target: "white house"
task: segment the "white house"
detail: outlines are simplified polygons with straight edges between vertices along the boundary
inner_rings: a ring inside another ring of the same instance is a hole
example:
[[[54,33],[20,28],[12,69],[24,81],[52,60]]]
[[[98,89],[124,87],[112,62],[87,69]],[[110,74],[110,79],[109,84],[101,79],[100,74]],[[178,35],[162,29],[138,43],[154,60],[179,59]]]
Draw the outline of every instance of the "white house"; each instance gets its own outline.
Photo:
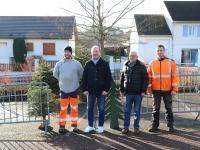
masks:
[[[155,47],[159,44],[163,44],[167,50],[166,56],[167,54],[168,58],[170,56],[170,52],[172,40],[172,35],[170,30],[165,20],[164,15],[153,15],[146,14],[142,15],[134,15],[135,23],[135,25],[132,30],[130,40],[130,46],[131,50],[135,50],[138,51],[139,59],[140,59],[144,60],[147,65],[153,58],[154,60],[156,56],[155,51]]]
[[[0,63],[15,63],[13,55],[13,38],[24,38],[26,44],[27,50],[27,55],[40,56],[47,60],[60,60],[63,55],[63,51],[64,47],[69,46],[75,49],[75,42],[77,38],[76,31],[75,17],[73,16],[60,17],[42,16],[0,16]]]
[[[130,40],[130,44],[131,50],[137,50],[140,58],[144,60],[148,64],[152,59],[156,58],[155,47],[160,44],[165,46],[166,50],[166,56],[175,60],[178,64],[196,66],[198,65],[198,50],[200,50],[200,1],[164,1],[161,10],[161,14],[149,15],[151,14],[138,14],[134,15],[135,26],[132,29]]]

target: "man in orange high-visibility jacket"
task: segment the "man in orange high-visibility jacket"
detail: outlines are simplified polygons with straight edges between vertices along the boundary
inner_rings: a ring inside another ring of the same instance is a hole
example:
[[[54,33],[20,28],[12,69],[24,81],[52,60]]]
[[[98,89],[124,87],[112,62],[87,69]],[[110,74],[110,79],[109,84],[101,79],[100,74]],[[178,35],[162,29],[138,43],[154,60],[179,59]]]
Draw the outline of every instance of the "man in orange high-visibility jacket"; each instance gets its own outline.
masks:
[[[77,132],[78,118],[78,94],[79,84],[79,80],[82,76],[83,72],[83,68],[80,62],[79,62],[72,57],[72,49],[69,45],[64,49],[63,54],[63,59],[56,63],[53,73],[54,77],[58,79],[59,80],[60,94],[60,108],[59,119],[58,123],[60,127],[59,129],[59,133],[64,134],[65,134],[66,130],[65,128],[66,122],[66,118],[68,106],[70,103],[71,113],[71,124],[73,132]]]
[[[152,120],[152,124],[150,128],[148,130],[149,132],[153,132],[157,130],[159,125],[159,120],[161,97],[163,97],[164,102],[166,111],[166,115],[167,125],[169,132],[174,132],[173,124],[174,120],[172,109],[172,96],[175,95],[178,90],[178,86],[179,80],[178,73],[175,61],[166,57],[165,56],[165,49],[163,45],[159,45],[156,47],[157,59],[154,60],[150,62],[147,70],[149,77],[148,92],[150,96],[153,94],[153,105]]]

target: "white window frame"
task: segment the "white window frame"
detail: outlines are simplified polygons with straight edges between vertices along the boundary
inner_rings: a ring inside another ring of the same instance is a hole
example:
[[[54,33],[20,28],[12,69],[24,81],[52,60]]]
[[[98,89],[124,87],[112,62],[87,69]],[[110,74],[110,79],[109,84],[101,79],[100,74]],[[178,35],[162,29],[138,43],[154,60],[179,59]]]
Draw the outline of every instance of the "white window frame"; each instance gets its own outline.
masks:
[[[197,36],[197,25],[189,25],[188,28],[188,36]]]
[[[181,65],[186,66],[195,66],[194,62],[193,61],[194,57],[192,60],[192,54],[191,56],[193,50],[194,51],[195,50],[198,54],[198,48],[184,48],[181,50],[183,55],[184,50],[185,51],[187,51],[187,52],[189,56],[190,57],[184,58],[183,59],[187,59],[185,63],[185,61],[182,61],[182,58],[181,59]],[[199,57],[198,59],[200,59]],[[181,57],[184,57],[182,56]]]

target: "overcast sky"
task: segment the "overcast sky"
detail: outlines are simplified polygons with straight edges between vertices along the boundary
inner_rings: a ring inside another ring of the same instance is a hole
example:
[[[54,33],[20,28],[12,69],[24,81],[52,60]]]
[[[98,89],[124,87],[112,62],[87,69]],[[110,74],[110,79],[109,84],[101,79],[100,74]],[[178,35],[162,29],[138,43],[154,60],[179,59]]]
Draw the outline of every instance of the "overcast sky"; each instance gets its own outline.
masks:
[[[69,15],[67,14],[58,7],[61,7],[71,10],[72,11],[76,11],[80,10],[80,6],[74,1],[76,0],[5,0],[1,2],[0,7],[0,15],[3,16],[65,16]],[[152,13],[154,14],[159,13],[160,8],[162,3],[162,0],[145,0],[145,2],[124,17],[124,19],[119,22],[118,25],[128,24],[132,24],[132,20],[133,14],[141,14]],[[77,18],[77,22],[80,21]]]

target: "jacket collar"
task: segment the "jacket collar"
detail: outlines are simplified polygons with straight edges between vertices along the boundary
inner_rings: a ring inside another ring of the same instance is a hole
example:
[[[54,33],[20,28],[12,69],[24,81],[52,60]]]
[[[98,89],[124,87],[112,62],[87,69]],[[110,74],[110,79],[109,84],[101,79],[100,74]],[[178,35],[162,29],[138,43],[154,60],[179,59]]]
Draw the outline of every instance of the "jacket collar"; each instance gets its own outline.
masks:
[[[137,58],[135,65],[133,66],[137,66],[141,64],[140,63],[138,59]],[[128,66],[128,65],[130,62],[130,61],[129,59],[126,63],[125,61],[125,65]]]
[[[100,57],[96,64],[98,64],[102,62],[102,58]],[[93,60],[91,59],[90,61],[94,64]]]
[[[157,60],[162,61],[166,59],[169,59],[165,56],[162,58],[157,57]]]

